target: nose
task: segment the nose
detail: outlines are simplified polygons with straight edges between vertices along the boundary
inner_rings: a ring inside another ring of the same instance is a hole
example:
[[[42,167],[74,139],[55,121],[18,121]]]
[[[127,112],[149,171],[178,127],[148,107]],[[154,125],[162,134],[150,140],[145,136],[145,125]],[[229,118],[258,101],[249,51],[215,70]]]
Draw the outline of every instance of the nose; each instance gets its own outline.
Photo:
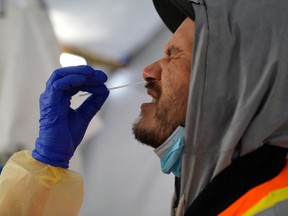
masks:
[[[160,81],[161,79],[161,75],[162,69],[159,61],[157,61],[147,66],[143,69],[142,75],[144,80],[148,82],[151,81]]]

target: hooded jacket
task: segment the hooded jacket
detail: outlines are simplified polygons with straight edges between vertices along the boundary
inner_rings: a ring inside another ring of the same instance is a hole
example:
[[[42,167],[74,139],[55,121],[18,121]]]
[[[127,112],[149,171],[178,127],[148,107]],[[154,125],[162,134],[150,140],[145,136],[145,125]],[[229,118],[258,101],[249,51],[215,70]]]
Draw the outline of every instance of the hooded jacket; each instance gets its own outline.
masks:
[[[185,130],[185,147],[183,156],[180,194],[184,196],[186,210],[213,178],[230,165],[232,161],[254,151],[265,144],[288,149],[288,56],[288,2],[283,0],[259,0],[253,1],[245,0],[154,0],[154,4],[160,16],[173,33],[186,17],[192,18],[195,22],[195,33],[188,106]]]

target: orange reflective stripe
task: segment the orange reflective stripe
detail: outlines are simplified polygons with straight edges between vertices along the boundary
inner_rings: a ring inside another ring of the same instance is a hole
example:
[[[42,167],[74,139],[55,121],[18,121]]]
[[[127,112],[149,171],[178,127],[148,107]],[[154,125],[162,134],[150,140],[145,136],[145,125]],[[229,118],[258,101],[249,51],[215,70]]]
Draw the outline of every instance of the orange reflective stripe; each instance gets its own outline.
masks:
[[[254,215],[276,205],[276,204],[288,199],[288,187],[285,187],[271,192],[265,197],[262,199],[254,206],[246,212],[245,213],[243,216],[249,216]]]
[[[286,160],[286,165],[278,175],[272,179],[264,183],[257,186],[250,190],[241,197],[226,209],[218,215],[221,216],[225,216],[242,215],[246,212],[248,211],[271,192],[274,191],[287,187],[288,187],[288,164]]]

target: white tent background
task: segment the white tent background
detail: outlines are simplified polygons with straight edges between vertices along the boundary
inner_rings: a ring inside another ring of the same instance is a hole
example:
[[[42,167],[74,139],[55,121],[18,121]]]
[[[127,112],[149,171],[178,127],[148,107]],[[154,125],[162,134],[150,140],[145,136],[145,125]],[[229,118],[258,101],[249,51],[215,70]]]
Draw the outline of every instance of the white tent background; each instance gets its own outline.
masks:
[[[4,13],[0,19],[0,26],[1,30],[0,39],[0,73],[1,78],[0,83],[0,152],[13,151],[21,146],[30,149],[34,146],[34,141],[37,136],[39,114],[38,101],[39,95],[45,87],[46,80],[54,69],[60,66],[59,61],[59,46],[52,28],[47,12],[38,1],[28,1],[12,0],[6,1],[2,0],[2,11]]]
[[[4,16],[0,17],[0,51],[0,155],[20,149],[32,149],[38,132],[38,123],[39,115],[38,100],[39,96],[44,89],[46,80],[54,69],[60,67],[59,61],[60,49],[61,44],[73,46],[106,59],[118,62],[128,59],[132,59],[126,67],[112,72],[107,66],[95,64],[94,68],[102,69],[108,73],[109,79],[107,85],[112,86],[140,80],[142,68],[161,56],[161,50],[170,36],[170,32],[164,27],[153,7],[152,1],[128,0],[122,0],[110,2],[106,0],[46,0],[47,11],[40,0],[0,0],[0,11],[4,11]],[[143,87],[132,87],[111,92],[105,105],[91,124],[83,142],[72,161],[71,168],[81,173],[85,181],[85,194],[83,206],[80,215],[91,216],[95,215],[140,216],[154,216],[169,215],[169,207],[173,189],[173,177],[162,174],[160,169],[159,160],[150,148],[142,146],[135,141],[131,132],[131,125],[140,111],[139,107],[142,102],[152,100],[147,96]],[[84,99],[76,96],[73,102],[75,107]]]

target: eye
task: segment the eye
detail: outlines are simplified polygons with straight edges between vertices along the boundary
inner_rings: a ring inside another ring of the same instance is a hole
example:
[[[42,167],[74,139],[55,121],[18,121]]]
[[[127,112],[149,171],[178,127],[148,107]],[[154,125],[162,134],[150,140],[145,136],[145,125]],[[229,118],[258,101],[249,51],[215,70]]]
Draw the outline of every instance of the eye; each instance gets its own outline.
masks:
[[[168,60],[169,60],[171,56],[171,53],[169,49],[165,50],[163,53],[163,57],[161,58]]]
[[[164,50],[163,55],[163,59],[170,60],[171,60],[172,57],[173,59],[173,54],[174,50],[173,52],[174,48],[172,47],[168,47],[168,48]]]

